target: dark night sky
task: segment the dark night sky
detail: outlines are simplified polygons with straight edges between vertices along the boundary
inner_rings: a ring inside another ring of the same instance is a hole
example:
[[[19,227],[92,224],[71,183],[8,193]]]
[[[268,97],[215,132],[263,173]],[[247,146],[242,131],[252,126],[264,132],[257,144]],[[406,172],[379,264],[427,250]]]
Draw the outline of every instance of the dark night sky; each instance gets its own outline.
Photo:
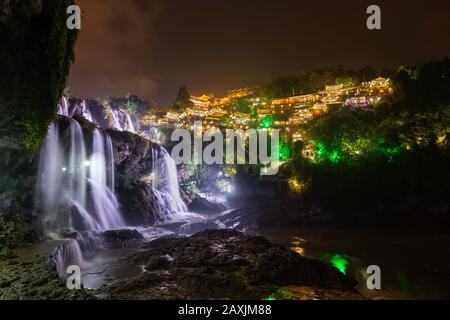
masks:
[[[137,94],[162,106],[168,105],[174,100],[178,87],[186,84],[193,94],[211,92],[222,97],[228,89],[262,84],[276,76],[292,75],[301,70],[311,70],[329,65],[340,65],[355,69],[370,65],[380,68],[408,64],[450,56],[450,0],[411,1],[399,0],[339,0],[327,1],[279,0],[275,1],[251,0],[76,0],[83,12],[82,27],[76,50],[76,61],[72,69],[69,84],[72,93],[80,97],[91,98],[101,96],[122,96],[129,92]],[[366,27],[366,7],[371,4],[378,4],[382,11],[382,31],[369,31]]]

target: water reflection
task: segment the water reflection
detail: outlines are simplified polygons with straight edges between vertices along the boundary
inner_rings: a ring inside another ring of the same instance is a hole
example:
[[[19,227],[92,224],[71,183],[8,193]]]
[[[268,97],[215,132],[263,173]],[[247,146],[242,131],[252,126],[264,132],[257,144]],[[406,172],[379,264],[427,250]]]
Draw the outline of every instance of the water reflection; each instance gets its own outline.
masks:
[[[325,253],[320,256],[320,259],[330,264],[344,274],[347,274],[347,267],[349,263],[349,257],[343,254],[333,253]],[[306,241],[303,237],[293,237],[291,243],[290,249],[295,252],[301,255],[301,256],[305,256],[305,250],[304,245]]]
[[[358,282],[357,288],[366,298],[375,299],[448,299],[450,295],[450,247],[445,244],[450,243],[450,234],[419,228],[395,226],[385,226],[378,228],[366,226],[303,225],[290,228],[285,226],[264,230],[260,233],[273,242],[280,244],[305,257],[325,261]],[[370,275],[367,271],[369,265],[378,265],[381,270],[381,290],[368,290],[367,281]],[[273,298],[278,298],[275,294]]]
[[[306,241],[304,238],[300,237],[293,237],[293,241],[291,243],[291,250],[301,255],[302,256],[304,256],[305,252],[304,248],[302,247],[303,245]]]

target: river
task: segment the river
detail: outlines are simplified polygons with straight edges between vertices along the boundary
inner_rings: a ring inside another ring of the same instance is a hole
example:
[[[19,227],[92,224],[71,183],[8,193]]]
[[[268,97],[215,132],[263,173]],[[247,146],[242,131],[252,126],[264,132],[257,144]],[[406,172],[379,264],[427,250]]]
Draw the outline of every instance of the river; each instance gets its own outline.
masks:
[[[297,227],[267,228],[259,233],[274,242],[290,248],[303,256],[327,261],[359,282],[358,289],[365,297],[375,299],[450,299],[450,249],[447,245],[450,239],[450,234],[434,232],[417,227],[389,227],[330,225],[306,225]],[[381,270],[381,290],[369,290],[366,285],[367,269],[368,265],[378,265]]]

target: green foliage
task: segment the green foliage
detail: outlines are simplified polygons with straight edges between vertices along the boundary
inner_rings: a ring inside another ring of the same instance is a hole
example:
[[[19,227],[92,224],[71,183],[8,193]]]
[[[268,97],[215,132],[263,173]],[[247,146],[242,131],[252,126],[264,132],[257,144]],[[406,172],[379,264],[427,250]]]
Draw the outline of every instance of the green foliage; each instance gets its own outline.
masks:
[[[224,116],[220,121],[220,125],[226,128],[231,128],[235,127],[235,123],[232,118],[228,116]]]
[[[449,60],[439,61],[409,69],[402,68],[398,71],[394,85],[399,91],[396,98],[388,105],[384,104],[374,109],[354,109],[342,108],[323,115],[309,122],[304,128],[306,140],[303,145],[310,142],[315,148],[315,160],[311,161],[303,157],[296,146],[293,164],[294,175],[303,181],[311,181],[307,193],[302,193],[302,197],[311,201],[319,201],[325,208],[341,213],[348,218],[351,212],[359,214],[363,211],[370,211],[388,213],[399,207],[412,207],[426,212],[431,205],[448,202],[450,195],[450,174],[448,144],[450,133],[450,99],[448,82]],[[434,91],[429,85],[428,81],[433,84]]]
[[[37,234],[32,223],[30,216],[17,212],[13,212],[5,213],[0,210],[0,247],[15,248],[25,245],[37,240]]]
[[[0,77],[2,89],[0,100],[7,109],[1,111],[9,121],[4,125],[10,133],[15,132],[22,140],[25,147],[32,150],[38,150],[45,136],[48,125],[55,116],[57,103],[63,92],[71,64],[74,58],[74,53],[73,49],[78,31],[68,30],[66,26],[66,10],[69,5],[73,4],[73,0],[48,0],[43,2],[41,14],[32,19],[28,16],[29,10],[23,7],[31,6],[17,1],[11,3],[14,18],[3,22],[0,26],[0,35],[2,39],[2,53],[0,57],[3,67]]]
[[[127,94],[124,98],[120,99],[119,98],[118,104],[120,108],[122,108],[130,113],[130,114],[135,115],[139,117],[143,116],[148,111],[150,107],[148,103],[142,100],[136,95],[131,94]]]
[[[252,106],[250,100],[241,97],[236,99],[231,102],[231,108],[234,113],[237,113],[235,112],[250,114],[252,111]]]
[[[348,86],[355,85],[361,82],[361,79],[366,77],[370,73],[370,69],[364,69],[360,72],[356,72],[342,68],[344,67],[329,67],[310,72],[301,71],[295,76],[278,78],[272,81],[262,88],[262,96],[267,99],[312,93],[320,91],[324,89],[326,85],[343,84]]]

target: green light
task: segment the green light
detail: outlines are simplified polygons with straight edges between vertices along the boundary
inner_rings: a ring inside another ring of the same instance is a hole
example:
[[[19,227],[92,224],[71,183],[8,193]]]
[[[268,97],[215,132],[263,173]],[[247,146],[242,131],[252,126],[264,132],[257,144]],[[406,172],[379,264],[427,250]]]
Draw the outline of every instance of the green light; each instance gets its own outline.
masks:
[[[392,146],[388,147],[384,147],[380,148],[381,152],[386,156],[392,160],[392,158],[401,152],[402,150],[401,146]]]
[[[341,272],[344,274],[346,274],[346,269],[348,262],[347,260],[338,254],[336,255],[334,255],[330,261],[333,265],[335,267]]]
[[[267,129],[272,127],[273,119],[269,116],[265,116],[265,117],[261,119],[261,123],[262,127]]]
[[[334,267],[344,274],[346,274],[347,270],[347,266],[349,262],[345,257],[339,254],[328,254],[330,253],[322,255],[322,259],[327,261]]]
[[[285,160],[289,159],[291,155],[291,151],[288,145],[281,143],[280,142],[279,149],[279,159],[281,160]]]
[[[323,144],[321,143],[317,143],[317,155],[320,157],[324,156],[326,152],[325,153],[325,148]]]
[[[335,149],[330,155],[330,160],[334,162],[338,162],[340,158],[340,157],[337,151]]]

